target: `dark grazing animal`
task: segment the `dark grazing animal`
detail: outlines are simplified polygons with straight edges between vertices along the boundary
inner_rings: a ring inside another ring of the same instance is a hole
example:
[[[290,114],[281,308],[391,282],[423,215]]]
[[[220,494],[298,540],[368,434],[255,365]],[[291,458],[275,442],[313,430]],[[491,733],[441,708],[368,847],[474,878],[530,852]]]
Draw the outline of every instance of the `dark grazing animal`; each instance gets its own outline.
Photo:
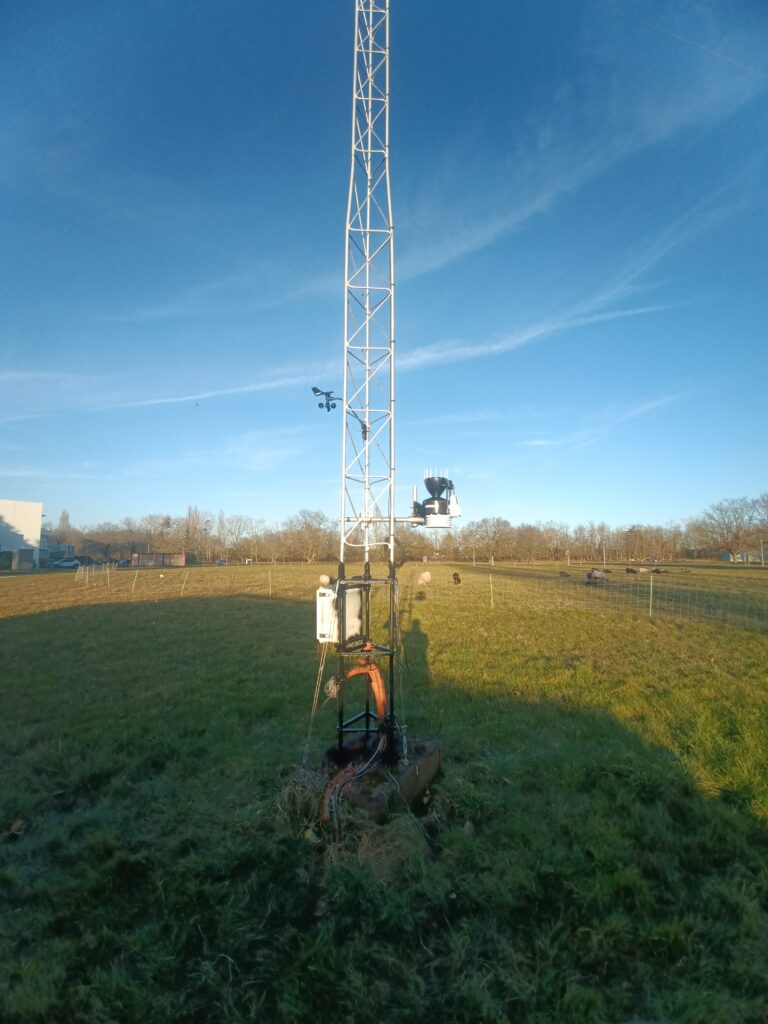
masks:
[[[630,574],[637,574],[637,570],[633,568],[628,567],[626,568],[625,569],[625,573]]]
[[[565,571],[559,571],[558,575],[561,577],[570,577],[570,573],[569,573]]]
[[[454,572],[452,576],[453,582],[456,586],[457,585],[461,584],[461,578],[459,573],[458,572]]]
[[[587,573],[586,585],[605,585],[607,582],[607,577],[604,571],[592,567]]]

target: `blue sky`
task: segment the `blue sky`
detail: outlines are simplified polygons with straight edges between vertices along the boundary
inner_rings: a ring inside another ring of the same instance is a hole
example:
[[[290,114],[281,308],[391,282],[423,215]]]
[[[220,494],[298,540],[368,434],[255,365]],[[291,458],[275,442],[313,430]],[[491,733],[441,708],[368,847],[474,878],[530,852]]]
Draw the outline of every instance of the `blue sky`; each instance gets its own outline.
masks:
[[[446,466],[454,479],[466,522],[493,514],[519,521],[603,519],[614,525],[686,518],[719,498],[766,491],[768,286],[768,9],[764,2],[569,0],[487,0],[483,5],[391,0],[391,147],[397,290],[398,490],[403,514],[424,466]],[[0,54],[0,496],[42,501],[52,521],[66,508],[77,525],[147,513],[183,514],[188,504],[279,521],[303,507],[338,513],[340,418],[319,412],[308,388],[341,386],[344,228],[350,137],[353,0],[205,3],[30,1],[4,7]]]

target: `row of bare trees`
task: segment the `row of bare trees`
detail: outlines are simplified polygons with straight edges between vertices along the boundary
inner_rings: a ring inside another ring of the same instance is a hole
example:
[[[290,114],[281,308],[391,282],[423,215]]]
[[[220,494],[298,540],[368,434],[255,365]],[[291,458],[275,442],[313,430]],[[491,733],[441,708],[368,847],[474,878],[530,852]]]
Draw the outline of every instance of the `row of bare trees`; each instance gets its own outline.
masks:
[[[404,526],[397,529],[397,558],[399,562],[438,556],[446,560],[585,561],[636,561],[718,557],[723,550],[735,558],[759,553],[763,544],[768,549],[768,492],[757,498],[726,499],[709,506],[701,515],[682,524],[659,526],[637,524],[618,528],[595,522],[573,526],[554,522],[514,525],[500,517],[485,518],[454,531],[426,531]],[[209,514],[191,505],[185,516],[151,515],[78,529],[70,524],[68,513],[62,513],[57,527],[51,531],[51,543],[74,545],[78,553],[99,560],[128,557],[135,552],[185,551],[190,561],[293,561],[314,562],[335,560],[338,549],[337,525],[321,512],[302,510],[278,526],[268,526],[264,520],[244,515]]]
[[[768,492],[755,499],[746,498],[726,499],[712,504],[699,516],[680,524],[674,523],[664,526],[638,524],[616,528],[592,522],[571,527],[555,522],[513,525],[501,518],[488,518],[469,525],[445,539],[441,547],[443,555],[456,559],[508,559],[520,561],[563,560],[630,562],[651,560],[670,561],[685,558],[718,558],[725,551],[734,559],[757,558],[768,546]]]
[[[487,518],[469,525],[445,539],[441,547],[443,555],[455,559],[490,561],[494,559],[524,561],[562,560],[627,562],[652,560],[669,561],[685,558],[719,558],[724,551],[734,558],[757,558],[763,547],[768,549],[768,493],[757,499],[727,499],[709,506],[700,516],[681,524],[674,523],[664,526],[637,524],[618,528],[592,522],[571,527],[556,522],[513,525],[503,518]]]
[[[253,561],[300,561],[313,562],[332,558],[337,544],[335,525],[321,512],[303,510],[276,527],[269,527],[264,520],[245,515],[227,515],[222,511],[217,516],[191,505],[185,516],[147,515],[140,518],[127,517],[119,522],[106,522],[80,529],[71,525],[68,513],[63,511],[56,528],[49,533],[51,545],[73,545],[78,553],[98,561],[127,558],[134,552],[185,552],[190,562],[206,563],[222,560],[240,562]]]

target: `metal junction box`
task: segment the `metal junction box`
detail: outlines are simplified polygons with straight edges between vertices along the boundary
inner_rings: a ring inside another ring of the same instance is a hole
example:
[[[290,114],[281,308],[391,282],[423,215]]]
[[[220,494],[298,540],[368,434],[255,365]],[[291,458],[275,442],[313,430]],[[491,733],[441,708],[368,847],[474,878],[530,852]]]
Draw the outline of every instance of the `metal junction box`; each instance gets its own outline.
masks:
[[[316,590],[316,610],[317,640],[322,643],[340,643],[361,635],[362,625],[363,592],[361,587],[344,587],[337,596],[335,588],[321,587]],[[343,636],[339,635],[340,605],[344,606]]]

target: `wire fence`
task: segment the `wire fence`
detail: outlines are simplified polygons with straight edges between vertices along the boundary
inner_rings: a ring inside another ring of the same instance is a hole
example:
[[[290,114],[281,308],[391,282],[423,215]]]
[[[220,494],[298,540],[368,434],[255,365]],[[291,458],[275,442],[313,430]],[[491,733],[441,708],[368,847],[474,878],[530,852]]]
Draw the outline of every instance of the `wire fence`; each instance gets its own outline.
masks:
[[[429,583],[409,582],[400,590],[408,601],[460,601],[497,610],[531,609],[536,610],[580,610],[655,618],[665,618],[716,623],[768,631],[768,574],[762,586],[750,589],[734,586],[700,585],[682,578],[672,580],[667,576],[650,572],[629,578],[611,572],[602,579],[586,579],[586,573],[580,575],[546,576],[512,570],[469,573],[457,566],[460,582],[453,582],[450,575],[432,573]]]
[[[532,610],[578,610],[718,623],[768,631],[768,574],[753,587],[708,581],[705,587],[694,578],[649,572],[630,576],[607,572],[604,579],[589,580],[582,569],[579,575],[543,575],[523,569],[496,568],[487,571],[442,565],[428,572],[429,583],[419,583],[420,573],[411,565],[400,572],[400,601],[459,602],[501,611],[525,608]],[[120,574],[120,588],[124,593],[130,580],[131,599],[139,600],[146,597],[249,594],[263,598],[313,600],[317,566],[281,565],[264,567],[202,570],[134,570]],[[105,585],[97,574],[90,574],[90,585]],[[89,586],[88,574],[83,574],[81,585]],[[460,582],[453,582],[455,571]]]
[[[617,569],[600,580],[587,580],[585,567],[559,572],[551,568],[493,567],[442,564],[427,566],[429,581],[423,581],[422,567],[408,563],[399,572],[399,591],[401,607],[422,601],[440,606],[504,612],[518,610],[572,610],[715,623],[768,631],[768,572],[748,575],[708,573],[685,575],[686,569],[656,574],[650,571],[628,575]],[[244,597],[285,601],[313,602],[319,574],[332,568],[315,565],[263,565],[242,567],[150,569],[110,571],[97,567],[85,567],[70,576],[50,576],[29,580],[26,600],[18,586],[5,587],[0,604],[0,616],[81,604]]]

